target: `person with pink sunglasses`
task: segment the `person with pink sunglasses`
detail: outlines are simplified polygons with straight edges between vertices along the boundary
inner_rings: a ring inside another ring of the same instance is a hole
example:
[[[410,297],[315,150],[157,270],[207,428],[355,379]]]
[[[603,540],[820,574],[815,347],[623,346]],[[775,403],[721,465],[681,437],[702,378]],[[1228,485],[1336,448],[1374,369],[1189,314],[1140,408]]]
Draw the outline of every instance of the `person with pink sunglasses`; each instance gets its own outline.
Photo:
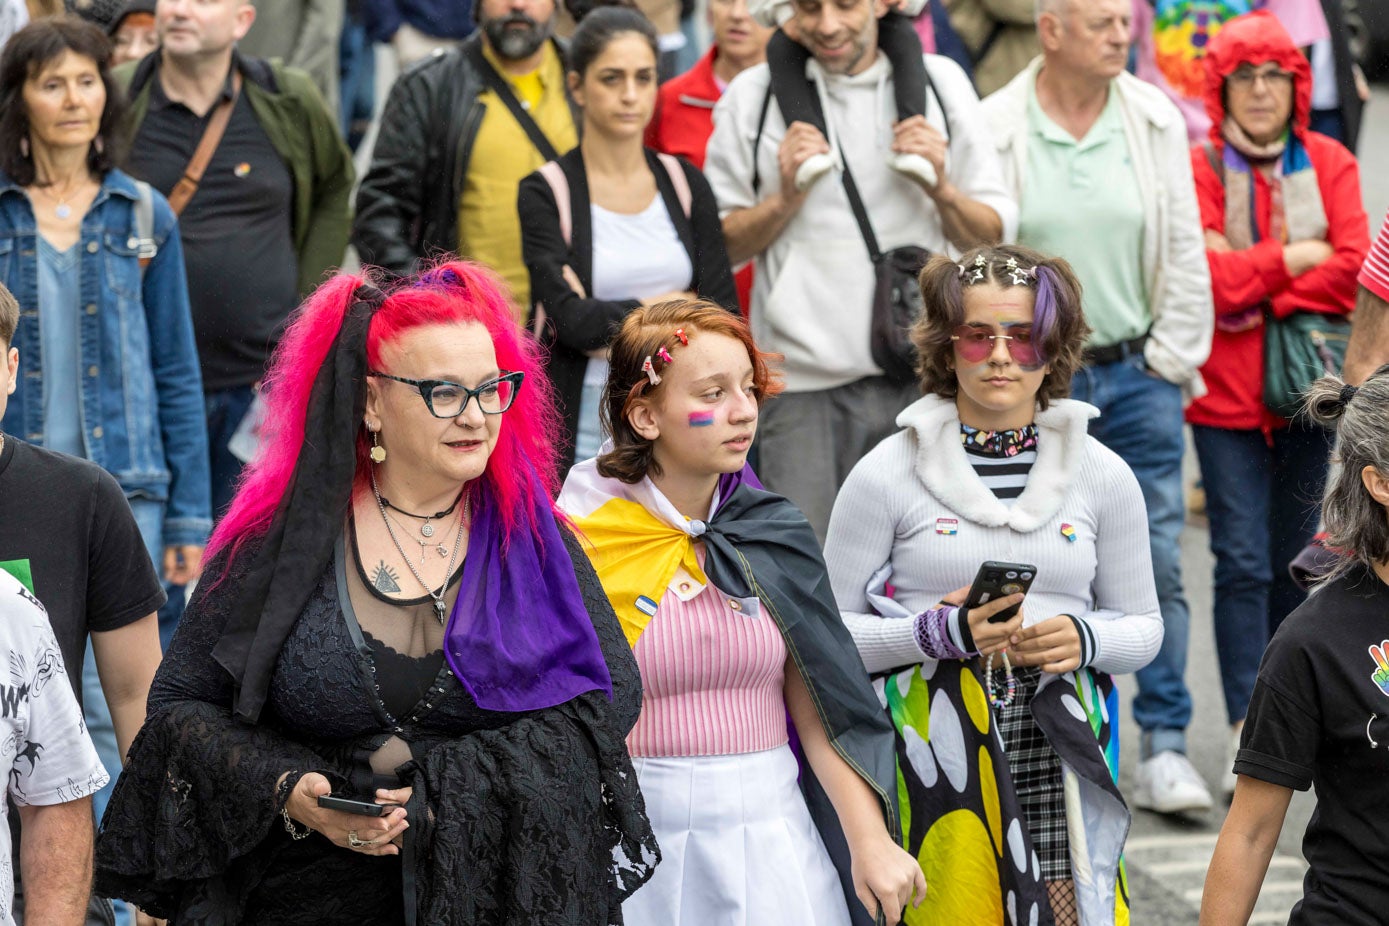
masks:
[[[1017,245],[973,248],[958,260],[935,256],[919,276],[924,308],[910,331],[923,396],[897,416],[898,431],[869,452],[851,472],[835,502],[824,550],[834,595],[898,735],[898,773],[907,848],[920,862],[932,889],[924,905],[906,912],[904,923],[967,922],[1111,923],[1126,920],[1127,889],[1119,863],[1130,815],[1116,784],[1118,712],[1112,674],[1134,672],[1155,657],[1163,637],[1142,493],[1127,463],[1086,432],[1096,408],[1066,397],[1090,331],[1082,312],[1081,287],[1068,262]],[[1010,605],[998,614],[970,583],[992,572]]]

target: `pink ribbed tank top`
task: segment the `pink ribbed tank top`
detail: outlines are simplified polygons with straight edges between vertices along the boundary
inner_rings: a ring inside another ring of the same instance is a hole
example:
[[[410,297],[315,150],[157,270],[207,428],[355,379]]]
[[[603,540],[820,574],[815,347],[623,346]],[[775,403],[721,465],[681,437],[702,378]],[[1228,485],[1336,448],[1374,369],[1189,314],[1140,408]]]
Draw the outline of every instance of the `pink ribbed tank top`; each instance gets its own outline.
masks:
[[[766,613],[750,616],[746,607],[708,584],[700,592],[684,601],[673,589],[663,596],[659,609],[633,647],[644,689],[641,713],[626,742],[633,757],[724,755],[762,751],[788,743],[787,722],[783,690],[786,648],[774,620]]]

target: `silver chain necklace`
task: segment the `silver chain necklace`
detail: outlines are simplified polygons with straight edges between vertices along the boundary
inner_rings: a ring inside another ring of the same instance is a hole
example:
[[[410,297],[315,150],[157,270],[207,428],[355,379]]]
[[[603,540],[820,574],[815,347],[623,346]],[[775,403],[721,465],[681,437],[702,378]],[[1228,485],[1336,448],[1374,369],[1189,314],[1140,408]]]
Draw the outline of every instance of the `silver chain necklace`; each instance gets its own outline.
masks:
[[[449,556],[449,548],[440,540],[435,540],[427,538],[422,540],[413,538],[408,538],[421,546],[421,567],[425,562],[427,549],[433,549],[439,557]],[[398,526],[408,535],[409,527],[390,515],[389,508],[386,513],[389,520],[394,522]],[[430,535],[434,534],[434,529],[430,527]]]
[[[444,582],[437,593],[428,585],[405,553],[393,529],[380,493],[373,469],[371,476],[373,492],[384,523],[396,549],[411,572],[432,600],[438,622],[443,626],[446,621],[444,595],[447,590],[461,544],[464,526],[468,520],[470,504],[470,499],[465,498],[463,510]]]

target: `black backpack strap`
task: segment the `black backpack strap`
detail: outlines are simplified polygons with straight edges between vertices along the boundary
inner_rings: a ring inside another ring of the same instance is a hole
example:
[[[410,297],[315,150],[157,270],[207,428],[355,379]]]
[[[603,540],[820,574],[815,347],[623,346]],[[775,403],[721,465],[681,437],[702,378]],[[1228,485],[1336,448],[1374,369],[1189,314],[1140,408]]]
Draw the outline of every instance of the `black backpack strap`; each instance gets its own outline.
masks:
[[[517,99],[511,87],[488,61],[482,52],[481,42],[469,48],[469,54],[482,79],[485,86],[496,94],[525,133],[534,146],[547,161],[558,160],[560,154]]]
[[[772,96],[772,89],[770,81],[762,102],[758,119],[756,132],[752,148],[753,164],[752,187],[754,198],[760,193],[761,180],[758,159],[758,151],[763,134]]]

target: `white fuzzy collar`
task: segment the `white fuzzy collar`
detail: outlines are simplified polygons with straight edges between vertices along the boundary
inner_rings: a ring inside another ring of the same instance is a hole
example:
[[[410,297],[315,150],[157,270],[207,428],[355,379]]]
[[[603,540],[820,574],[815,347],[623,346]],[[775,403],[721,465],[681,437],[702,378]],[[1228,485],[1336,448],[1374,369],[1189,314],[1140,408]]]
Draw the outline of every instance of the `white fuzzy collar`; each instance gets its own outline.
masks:
[[[1048,409],[1038,412],[1034,420],[1039,430],[1037,455],[1023,492],[1011,507],[1004,504],[981,481],[971,465],[959,437],[959,420],[955,401],[929,394],[901,411],[895,423],[911,431],[915,442],[914,469],[930,493],[950,510],[982,526],[1007,526],[1024,534],[1043,526],[1055,515],[1086,454],[1088,421],[1100,415],[1096,407],[1074,400],[1054,400]]]

